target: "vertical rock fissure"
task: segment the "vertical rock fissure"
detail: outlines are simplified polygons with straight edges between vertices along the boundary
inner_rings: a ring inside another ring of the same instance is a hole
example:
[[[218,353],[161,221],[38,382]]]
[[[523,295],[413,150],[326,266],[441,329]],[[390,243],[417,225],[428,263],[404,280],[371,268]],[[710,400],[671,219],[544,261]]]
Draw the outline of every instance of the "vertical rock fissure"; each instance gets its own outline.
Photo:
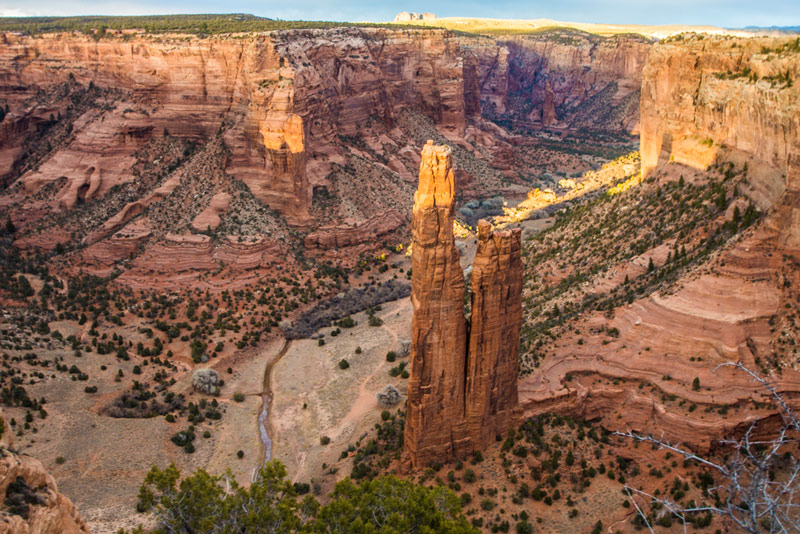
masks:
[[[453,233],[455,188],[450,148],[428,142],[422,150],[419,187],[415,195],[412,222],[412,302],[413,306],[411,360],[403,464],[408,469],[454,458],[464,458],[474,451],[484,448],[513,424],[517,405],[517,381],[522,279],[520,248],[520,230],[493,231],[490,223],[481,220],[478,226],[478,247],[472,273],[471,317],[468,321],[464,313],[466,283]]]

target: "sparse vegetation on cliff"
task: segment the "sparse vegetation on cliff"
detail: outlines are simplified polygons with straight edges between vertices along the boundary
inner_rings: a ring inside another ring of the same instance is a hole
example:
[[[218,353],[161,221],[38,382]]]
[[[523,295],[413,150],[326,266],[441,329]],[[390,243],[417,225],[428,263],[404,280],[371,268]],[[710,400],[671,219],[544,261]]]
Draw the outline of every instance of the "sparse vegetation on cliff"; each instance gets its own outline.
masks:
[[[604,195],[562,211],[553,226],[536,235],[528,242],[524,253],[527,279],[524,298],[526,321],[523,327],[521,371],[530,373],[544,353],[547,339],[558,335],[561,325],[592,310],[610,312],[615,308],[657,291],[665,291],[685,273],[706,261],[712,253],[755,222],[760,215],[753,204],[745,201],[745,213],[726,219],[726,211],[746,179],[746,171],[725,163],[712,169],[707,181],[690,184],[682,180],[661,182],[651,180],[634,188],[635,182],[624,181]],[[615,269],[627,272],[625,282],[609,284],[609,288],[593,289],[589,284],[594,279],[610,275]],[[651,251],[666,244],[669,248],[666,260],[654,265]]]
[[[112,38],[115,33],[127,30],[139,30],[152,34],[179,33],[205,35],[232,33],[259,32],[299,29],[326,29],[340,27],[379,27],[390,28],[399,26],[390,24],[340,22],[320,21],[290,21],[265,18],[247,14],[193,15],[114,16],[101,16],[0,18],[0,31],[15,31],[33,34],[76,31],[99,38]],[[414,27],[404,25],[400,28]]]

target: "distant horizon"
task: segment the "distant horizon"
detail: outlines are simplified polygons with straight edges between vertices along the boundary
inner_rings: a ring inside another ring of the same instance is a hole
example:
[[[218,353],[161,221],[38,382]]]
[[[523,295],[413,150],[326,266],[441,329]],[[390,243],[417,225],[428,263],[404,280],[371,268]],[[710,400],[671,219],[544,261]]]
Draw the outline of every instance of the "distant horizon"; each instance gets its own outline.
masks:
[[[230,12],[174,12],[139,14],[116,14],[104,13],[90,14],[82,13],[70,15],[51,15],[47,14],[25,15],[4,15],[0,9],[0,19],[11,19],[62,18],[85,17],[89,18],[120,17],[199,16],[243,15],[279,21],[297,21],[347,23],[357,24],[362,23],[391,23],[394,18],[387,20],[356,20],[303,18],[299,19],[260,15],[238,11]],[[622,22],[603,22],[580,20],[557,19],[550,17],[520,18],[515,19],[498,17],[465,17],[450,15],[448,16],[437,16],[436,19],[461,18],[468,19],[521,21],[530,20],[552,20],[556,22],[578,24],[584,24],[636,26],[690,26],[701,27],[705,26],[733,30],[759,30],[800,31],[800,24],[792,24],[783,26],[777,25],[770,25],[724,26],[708,23],[672,23],[668,22],[653,24]]]
[[[521,20],[542,18],[575,23],[628,25],[680,25],[713,26],[724,28],[790,28],[800,26],[800,3],[781,0],[764,0],[754,7],[751,2],[736,0],[727,2],[722,0],[657,0],[645,6],[635,0],[613,0],[600,3],[589,0],[565,0],[559,3],[516,0],[501,0],[490,5],[474,0],[447,0],[424,2],[416,1],[378,4],[365,0],[335,3],[329,0],[297,0],[291,4],[242,0],[223,4],[215,0],[165,0],[159,3],[153,0],[131,1],[116,3],[109,9],[109,3],[92,0],[37,0],[20,7],[19,3],[0,0],[0,17],[125,16],[216,14],[242,13],[273,19],[348,22],[390,22],[398,12],[430,12],[441,18],[453,17]]]

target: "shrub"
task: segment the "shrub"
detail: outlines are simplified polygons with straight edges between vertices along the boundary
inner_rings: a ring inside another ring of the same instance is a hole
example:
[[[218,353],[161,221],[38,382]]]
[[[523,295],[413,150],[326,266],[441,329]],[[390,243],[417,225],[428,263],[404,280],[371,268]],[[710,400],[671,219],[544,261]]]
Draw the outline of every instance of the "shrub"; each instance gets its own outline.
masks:
[[[242,459],[244,456],[244,451],[242,450],[238,450],[237,453],[237,458]]]
[[[329,444],[331,440],[331,438],[327,436],[322,436],[320,439],[320,443],[324,446]]]
[[[381,417],[383,421],[387,421],[391,416],[390,412],[387,410],[383,410],[381,414]]]
[[[233,400],[238,403],[242,402],[245,400],[245,396],[243,393],[239,392],[235,392],[233,396]]]
[[[393,351],[389,351],[386,355],[386,361],[390,362],[394,362],[396,359],[396,353]]]
[[[64,464],[66,460],[65,459],[63,456],[58,456],[57,458],[56,456],[55,463],[59,465],[60,465]]]
[[[339,361],[338,365],[340,369],[344,370],[349,368],[350,366],[349,362],[345,359],[343,359]]]

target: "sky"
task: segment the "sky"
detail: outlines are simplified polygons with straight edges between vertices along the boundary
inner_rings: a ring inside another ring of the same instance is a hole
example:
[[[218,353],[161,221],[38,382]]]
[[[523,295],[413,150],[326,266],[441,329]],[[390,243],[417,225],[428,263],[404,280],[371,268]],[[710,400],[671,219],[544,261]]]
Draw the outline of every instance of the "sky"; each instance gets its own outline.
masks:
[[[800,0],[614,0],[602,1],[580,0],[438,0],[398,2],[382,0],[149,0],[99,1],[95,0],[0,0],[0,16],[135,15],[184,13],[246,13],[273,18],[288,19],[389,22],[400,11],[431,12],[441,17],[450,16],[522,19],[549,18],[562,21],[631,24],[696,24],[726,27],[763,26],[787,26],[800,25]]]

